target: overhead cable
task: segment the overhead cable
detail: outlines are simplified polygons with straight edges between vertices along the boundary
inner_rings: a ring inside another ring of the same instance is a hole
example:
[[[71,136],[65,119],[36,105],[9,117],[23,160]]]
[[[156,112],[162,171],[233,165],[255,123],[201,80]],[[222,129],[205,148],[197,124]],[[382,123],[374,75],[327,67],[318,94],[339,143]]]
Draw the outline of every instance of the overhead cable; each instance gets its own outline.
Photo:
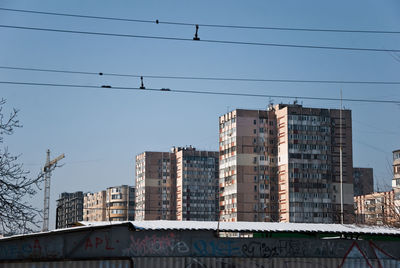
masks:
[[[179,89],[159,88],[149,88],[143,89],[136,87],[126,87],[106,85],[99,86],[89,85],[66,84],[50,83],[38,83],[28,82],[6,81],[0,81],[0,84],[18,85],[31,86],[39,86],[60,87],[81,88],[100,89],[119,90],[152,91],[170,93],[168,92],[179,93],[192,94],[215,95],[233,96],[250,97],[272,98],[291,99],[304,99],[311,100],[334,101],[355,102],[371,103],[394,104],[400,104],[400,100],[364,99],[347,98],[339,99],[341,98],[323,97],[301,96],[275,95],[261,94],[246,93],[224,92],[208,90],[200,91],[202,90],[183,90]]]
[[[119,21],[140,23],[161,24],[183,26],[196,26],[215,28],[226,28],[241,29],[264,30],[293,31],[320,32],[352,33],[382,34],[400,34],[400,31],[378,30],[370,30],[348,29],[343,29],[315,28],[293,27],[281,27],[259,26],[232,25],[214,24],[192,23],[181,22],[175,21],[149,20],[138,19],[124,18],[115,17],[97,16],[77,14],[50,12],[30,10],[18,9],[4,8],[0,8],[0,10],[5,11],[36,14],[44,15],[48,15],[70,17],[102,20]]]
[[[316,49],[335,50],[357,51],[374,52],[400,52],[400,49],[390,49],[372,48],[350,47],[325,46],[292,44],[274,43],[251,42],[241,41],[220,40],[204,39],[200,39],[195,42],[215,43],[222,44],[240,45],[263,46],[277,47],[296,48]],[[120,37],[131,38],[154,39],[162,40],[179,41],[187,41],[194,42],[193,38],[168,37],[162,36],[139,35],[127,34],[109,33],[103,32],[83,31],[60,29],[49,28],[35,27],[19,26],[13,25],[0,25],[1,28],[38,31],[53,32],[75,34],[92,35],[101,36]]]
[[[376,85],[374,84],[385,85],[400,85],[400,81],[380,81],[346,80],[320,80],[286,79],[276,79],[254,78],[243,78],[221,77],[209,77],[187,76],[177,76],[155,75],[129,74],[99,72],[77,71],[57,69],[31,68],[24,67],[4,66],[0,66],[0,69],[28,71],[46,72],[55,73],[76,74],[89,75],[104,76],[127,77],[139,78],[141,77],[153,79],[165,79],[188,80],[199,80],[222,81],[228,81],[251,82],[267,82],[290,83],[310,83],[333,84],[369,84]]]

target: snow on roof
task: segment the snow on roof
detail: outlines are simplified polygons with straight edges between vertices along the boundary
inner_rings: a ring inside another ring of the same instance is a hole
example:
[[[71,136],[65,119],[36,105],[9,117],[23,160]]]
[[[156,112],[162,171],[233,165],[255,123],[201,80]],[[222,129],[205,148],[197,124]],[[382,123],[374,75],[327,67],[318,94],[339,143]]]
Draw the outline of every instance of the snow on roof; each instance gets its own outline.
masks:
[[[219,222],[219,231],[224,232],[290,232],[313,233],[349,233],[391,235],[400,235],[400,229],[391,227],[381,226],[373,226],[344,224],[346,225],[336,224],[298,223],[267,222]],[[218,222],[210,221],[173,221],[158,220],[154,221],[132,221],[130,222],[136,230],[212,230],[216,231],[218,228]],[[109,225],[111,222],[79,222],[85,226],[96,226]],[[119,224],[114,222],[110,224]],[[122,224],[127,222],[118,222]]]

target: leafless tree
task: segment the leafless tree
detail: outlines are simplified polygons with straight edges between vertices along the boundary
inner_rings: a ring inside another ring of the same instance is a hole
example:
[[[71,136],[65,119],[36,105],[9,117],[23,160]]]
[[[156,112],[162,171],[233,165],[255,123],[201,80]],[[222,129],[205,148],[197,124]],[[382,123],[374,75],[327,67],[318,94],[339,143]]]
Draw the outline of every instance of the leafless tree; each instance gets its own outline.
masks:
[[[5,115],[4,108],[6,101],[3,99],[0,100],[0,187],[0,233],[4,235],[24,233],[31,232],[39,227],[40,222],[37,218],[41,211],[28,202],[28,199],[33,197],[39,189],[40,184],[44,177],[42,172],[35,176],[30,176],[29,171],[25,170],[23,166],[19,161],[19,155],[14,155],[8,151],[7,146],[3,146],[5,137],[14,133],[15,129],[20,128],[21,125],[17,117],[18,113],[18,109],[14,109],[7,115]]]

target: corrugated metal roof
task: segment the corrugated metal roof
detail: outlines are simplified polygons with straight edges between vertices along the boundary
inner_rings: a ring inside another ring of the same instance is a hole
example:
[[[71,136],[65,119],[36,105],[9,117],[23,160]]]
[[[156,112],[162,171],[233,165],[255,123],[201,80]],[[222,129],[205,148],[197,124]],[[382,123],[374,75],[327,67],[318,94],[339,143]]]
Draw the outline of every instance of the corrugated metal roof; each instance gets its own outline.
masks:
[[[290,232],[313,233],[318,233],[369,234],[392,235],[400,235],[400,229],[391,227],[381,226],[368,226],[347,224],[343,225],[339,224],[322,224],[300,223],[288,223],[266,222],[219,222],[219,231],[234,232]],[[132,221],[130,222],[136,230],[212,230],[216,231],[218,228],[218,222],[202,221],[170,221],[159,220],[155,221]],[[94,226],[109,225],[109,222],[81,222],[82,225],[87,226]]]

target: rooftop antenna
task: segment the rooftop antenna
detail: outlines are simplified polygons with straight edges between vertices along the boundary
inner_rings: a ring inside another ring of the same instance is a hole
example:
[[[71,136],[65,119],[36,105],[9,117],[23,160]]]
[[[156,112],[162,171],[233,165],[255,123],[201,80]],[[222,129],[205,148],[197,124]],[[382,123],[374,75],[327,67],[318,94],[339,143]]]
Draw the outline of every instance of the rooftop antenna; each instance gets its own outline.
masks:
[[[273,99],[271,98],[269,98],[268,108],[270,111],[273,107]]]
[[[66,155],[62,154],[56,158],[50,161],[50,151],[49,149],[47,150],[46,163],[43,169],[45,183],[44,194],[44,215],[43,226],[42,231],[44,232],[49,230],[49,217],[50,197],[50,186],[51,170],[55,167],[56,167],[57,162],[64,158],[65,156]]]

